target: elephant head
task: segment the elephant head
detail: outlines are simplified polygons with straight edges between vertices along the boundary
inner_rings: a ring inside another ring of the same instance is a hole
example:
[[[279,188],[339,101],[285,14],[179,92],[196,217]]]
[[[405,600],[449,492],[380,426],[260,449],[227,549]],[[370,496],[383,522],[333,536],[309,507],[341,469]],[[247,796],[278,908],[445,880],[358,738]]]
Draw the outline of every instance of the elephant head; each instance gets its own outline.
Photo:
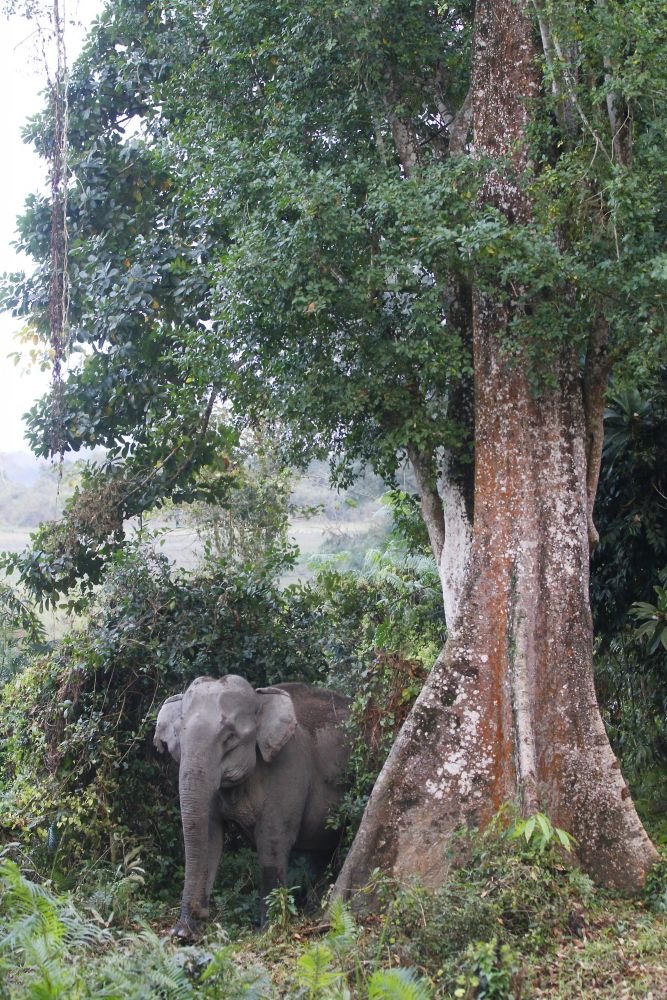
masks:
[[[208,916],[208,900],[219,861],[222,845],[222,833],[218,812],[218,796],[220,789],[231,789],[244,783],[256,768],[258,751],[264,761],[270,762],[295,732],[297,721],[291,697],[279,688],[254,689],[242,676],[227,675],[219,679],[201,677],[194,681],[178,701],[168,699],[159,713],[155,743],[165,744],[179,763],[179,790],[185,849],[186,869],[181,918],[175,932],[184,937],[190,937],[194,923]]]

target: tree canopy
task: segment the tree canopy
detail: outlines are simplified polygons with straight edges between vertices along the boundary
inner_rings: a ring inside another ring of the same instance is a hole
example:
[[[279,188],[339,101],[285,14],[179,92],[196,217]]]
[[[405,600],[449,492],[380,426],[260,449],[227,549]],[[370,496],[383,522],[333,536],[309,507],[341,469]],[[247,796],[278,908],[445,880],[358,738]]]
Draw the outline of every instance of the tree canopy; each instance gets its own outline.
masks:
[[[531,302],[511,323],[509,353],[527,343],[537,385],[549,375],[555,349],[566,338],[584,355],[592,319],[602,314],[610,332],[613,357],[644,373],[660,360],[664,346],[665,220],[661,193],[665,111],[656,56],[664,34],[663,4],[547,4],[552,41],[562,52],[544,50],[544,99],[530,127],[532,218],[514,221],[477,196],[485,165],[468,140],[472,4],[382,3],[161,3],[125,0],[107,5],[68,81],[67,217],[69,292],[66,353],[74,360],[56,397],[40,402],[30,414],[30,441],[38,454],[102,444],[107,450],[103,478],[114,483],[113,505],[128,517],[169,496],[188,499],[199,469],[233,450],[234,430],[262,419],[278,426],[288,461],[330,456],[338,483],[348,481],[359,463],[370,463],[390,481],[405,454],[422,461],[426,480],[432,480],[439,448],[453,457],[450,468],[472,491],[470,282],[489,284],[510,301]],[[49,343],[48,293],[51,210],[48,197],[34,196],[20,224],[20,246],[37,261],[35,274],[6,280],[4,298]],[[25,135],[48,159],[55,139],[48,110],[28,127]],[[610,144],[607,105],[632,115]],[[561,54],[575,44],[576,67]],[[95,530],[108,540],[108,523]]]

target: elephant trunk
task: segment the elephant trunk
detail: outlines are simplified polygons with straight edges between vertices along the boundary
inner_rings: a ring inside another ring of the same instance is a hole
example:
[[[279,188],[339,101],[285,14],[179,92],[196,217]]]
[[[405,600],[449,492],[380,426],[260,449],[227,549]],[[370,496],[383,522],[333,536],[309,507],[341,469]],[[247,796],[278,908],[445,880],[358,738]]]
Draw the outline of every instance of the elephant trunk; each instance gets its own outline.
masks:
[[[179,776],[180,805],[185,849],[185,877],[179,921],[173,931],[174,935],[184,940],[191,940],[197,937],[199,921],[206,920],[208,916],[209,862],[210,849],[209,838],[210,822],[217,795],[217,784],[212,782],[204,767],[195,765],[190,766],[182,761]]]

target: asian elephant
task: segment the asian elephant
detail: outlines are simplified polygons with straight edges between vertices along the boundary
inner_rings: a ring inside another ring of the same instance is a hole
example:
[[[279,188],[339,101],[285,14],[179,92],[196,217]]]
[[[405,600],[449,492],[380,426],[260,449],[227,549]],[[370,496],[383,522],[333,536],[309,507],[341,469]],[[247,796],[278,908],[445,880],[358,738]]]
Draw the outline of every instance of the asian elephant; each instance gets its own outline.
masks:
[[[327,819],[343,794],[349,746],[344,724],[349,714],[349,700],[336,693],[296,682],[255,689],[243,677],[232,674],[218,678],[198,677],[183,694],[167,699],[158,715],[153,743],[161,753],[166,747],[179,765],[179,790],[186,865],[180,917],[172,933],[185,941],[197,936],[198,921],[207,919],[209,899],[222,851],[223,820],[235,821],[257,849],[260,867],[261,922],[266,922],[266,896],[274,887],[286,884],[288,856],[292,848],[321,853],[335,850],[337,831],[327,828]]]

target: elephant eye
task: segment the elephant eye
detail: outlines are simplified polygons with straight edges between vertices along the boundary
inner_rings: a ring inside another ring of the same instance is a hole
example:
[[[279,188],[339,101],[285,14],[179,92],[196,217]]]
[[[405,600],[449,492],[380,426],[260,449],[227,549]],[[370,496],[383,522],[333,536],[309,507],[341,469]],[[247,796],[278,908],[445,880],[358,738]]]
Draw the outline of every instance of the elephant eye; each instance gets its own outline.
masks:
[[[239,742],[238,737],[235,731],[226,728],[221,735],[221,742],[224,749],[229,750],[233,749]]]

